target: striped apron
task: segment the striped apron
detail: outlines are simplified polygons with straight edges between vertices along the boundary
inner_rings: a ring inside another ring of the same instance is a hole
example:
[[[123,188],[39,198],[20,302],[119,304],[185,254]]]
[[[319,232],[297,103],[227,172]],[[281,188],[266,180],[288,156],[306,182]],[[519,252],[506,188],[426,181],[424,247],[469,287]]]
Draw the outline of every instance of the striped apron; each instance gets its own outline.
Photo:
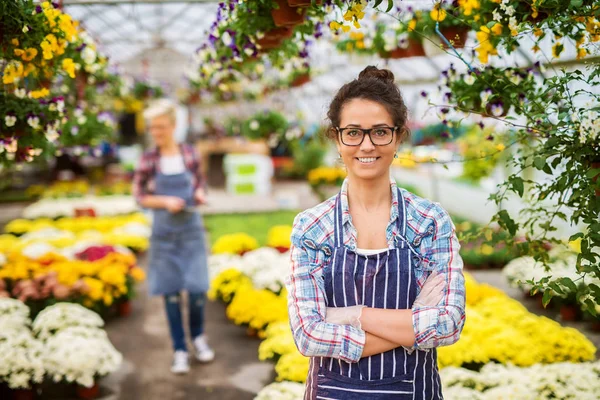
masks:
[[[373,400],[378,399],[443,399],[440,379],[437,367],[437,354],[435,348],[428,351],[416,350],[410,355],[402,346],[386,352],[361,359],[358,363],[349,363],[339,359],[324,357],[312,357],[310,366],[305,399]],[[341,202],[338,194],[335,212],[335,246],[330,262],[324,268],[324,272],[326,303],[328,307],[344,307],[358,305],[386,309],[411,309],[417,294],[417,287],[410,250],[403,240],[396,239],[396,248],[372,255],[360,255],[346,248],[343,238]],[[399,208],[399,216],[397,220],[397,232],[406,238],[406,206],[400,190],[398,190]]]

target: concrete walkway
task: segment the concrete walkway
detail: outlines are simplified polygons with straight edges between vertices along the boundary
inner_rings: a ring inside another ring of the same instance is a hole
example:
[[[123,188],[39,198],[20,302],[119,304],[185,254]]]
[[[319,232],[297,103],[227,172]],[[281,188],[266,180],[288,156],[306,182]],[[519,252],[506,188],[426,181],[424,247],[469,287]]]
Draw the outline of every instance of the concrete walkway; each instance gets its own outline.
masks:
[[[102,381],[102,400],[175,400],[179,399],[226,400],[251,400],[260,389],[275,380],[273,365],[269,363],[258,362],[258,351],[259,339],[247,336],[244,328],[235,325],[226,319],[224,304],[208,301],[206,309],[206,332],[208,339],[216,354],[216,360],[209,364],[192,363],[192,369],[189,374],[178,376],[171,373],[172,350],[164,307],[161,297],[148,297],[145,285],[140,285],[137,298],[133,301],[133,315],[111,321],[107,325],[106,329],[110,339],[116,348],[123,353],[124,361],[121,370]]]

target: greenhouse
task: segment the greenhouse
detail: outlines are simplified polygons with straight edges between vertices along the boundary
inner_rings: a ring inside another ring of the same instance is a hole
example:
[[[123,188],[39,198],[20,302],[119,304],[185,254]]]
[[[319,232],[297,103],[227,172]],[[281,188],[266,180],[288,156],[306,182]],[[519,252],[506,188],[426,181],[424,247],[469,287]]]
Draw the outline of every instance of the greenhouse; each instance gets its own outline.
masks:
[[[321,399],[474,399],[600,399],[600,4],[593,0],[4,0],[0,8],[0,400],[143,399],[305,400]]]

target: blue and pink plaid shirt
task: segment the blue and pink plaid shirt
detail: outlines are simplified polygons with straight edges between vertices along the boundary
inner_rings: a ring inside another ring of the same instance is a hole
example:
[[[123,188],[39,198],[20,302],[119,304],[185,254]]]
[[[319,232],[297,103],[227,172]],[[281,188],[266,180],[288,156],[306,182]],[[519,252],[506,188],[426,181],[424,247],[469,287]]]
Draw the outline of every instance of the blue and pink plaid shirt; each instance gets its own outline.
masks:
[[[335,197],[328,200],[297,215],[294,222],[291,238],[291,273],[286,280],[290,323],[297,346],[303,355],[315,357],[333,357],[349,362],[360,361],[365,342],[365,332],[352,326],[325,323],[326,305],[325,301],[323,268],[333,250]],[[406,202],[406,238],[401,237],[394,223],[398,217],[398,198],[395,181],[391,181],[392,203],[390,218],[386,233],[389,248],[394,248],[397,235],[414,249],[415,271],[419,292],[430,272],[437,271],[446,278],[446,292],[442,305],[435,307],[413,307],[413,324],[416,340],[414,347],[406,350],[411,352],[415,349],[426,349],[453,344],[458,340],[465,321],[465,282],[462,270],[463,263],[459,253],[460,246],[450,216],[439,204],[419,197],[401,188],[402,195]],[[342,217],[345,246],[351,250],[356,250],[357,234],[349,213],[347,191],[348,183],[346,179],[341,187]]]
[[[134,174],[132,193],[134,197],[139,204],[144,196],[149,194],[153,194],[155,189],[154,185],[155,173],[160,171],[160,153],[157,147],[154,147],[144,153],[143,154],[137,167]],[[180,149],[186,169],[192,173],[194,181],[194,190],[202,186],[206,191],[206,181],[200,167],[200,158],[192,145],[188,144],[181,144]]]

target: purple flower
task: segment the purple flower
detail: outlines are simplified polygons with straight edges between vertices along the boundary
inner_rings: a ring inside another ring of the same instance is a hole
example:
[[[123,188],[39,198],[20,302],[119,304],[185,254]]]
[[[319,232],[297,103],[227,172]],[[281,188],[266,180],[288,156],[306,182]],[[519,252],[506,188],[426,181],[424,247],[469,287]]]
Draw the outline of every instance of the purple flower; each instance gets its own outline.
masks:
[[[441,137],[444,138],[448,138],[450,137],[450,133],[447,131],[442,131],[441,133]]]
[[[484,125],[483,121],[480,121],[478,124],[481,129],[484,129],[485,125]]]
[[[425,91],[421,91],[420,95],[423,97],[427,97],[427,92]]]
[[[87,44],[83,43],[75,49],[77,50],[75,51],[81,52],[86,46],[87,48]]]
[[[486,139],[486,140],[491,141],[495,140],[494,139],[493,135],[489,135]]]
[[[449,113],[449,108],[443,107],[445,108],[443,108],[439,111],[443,114],[445,114]]]
[[[42,11],[43,11],[41,6],[37,5],[39,6],[36,6],[36,10],[35,8],[36,13],[42,13]]]

